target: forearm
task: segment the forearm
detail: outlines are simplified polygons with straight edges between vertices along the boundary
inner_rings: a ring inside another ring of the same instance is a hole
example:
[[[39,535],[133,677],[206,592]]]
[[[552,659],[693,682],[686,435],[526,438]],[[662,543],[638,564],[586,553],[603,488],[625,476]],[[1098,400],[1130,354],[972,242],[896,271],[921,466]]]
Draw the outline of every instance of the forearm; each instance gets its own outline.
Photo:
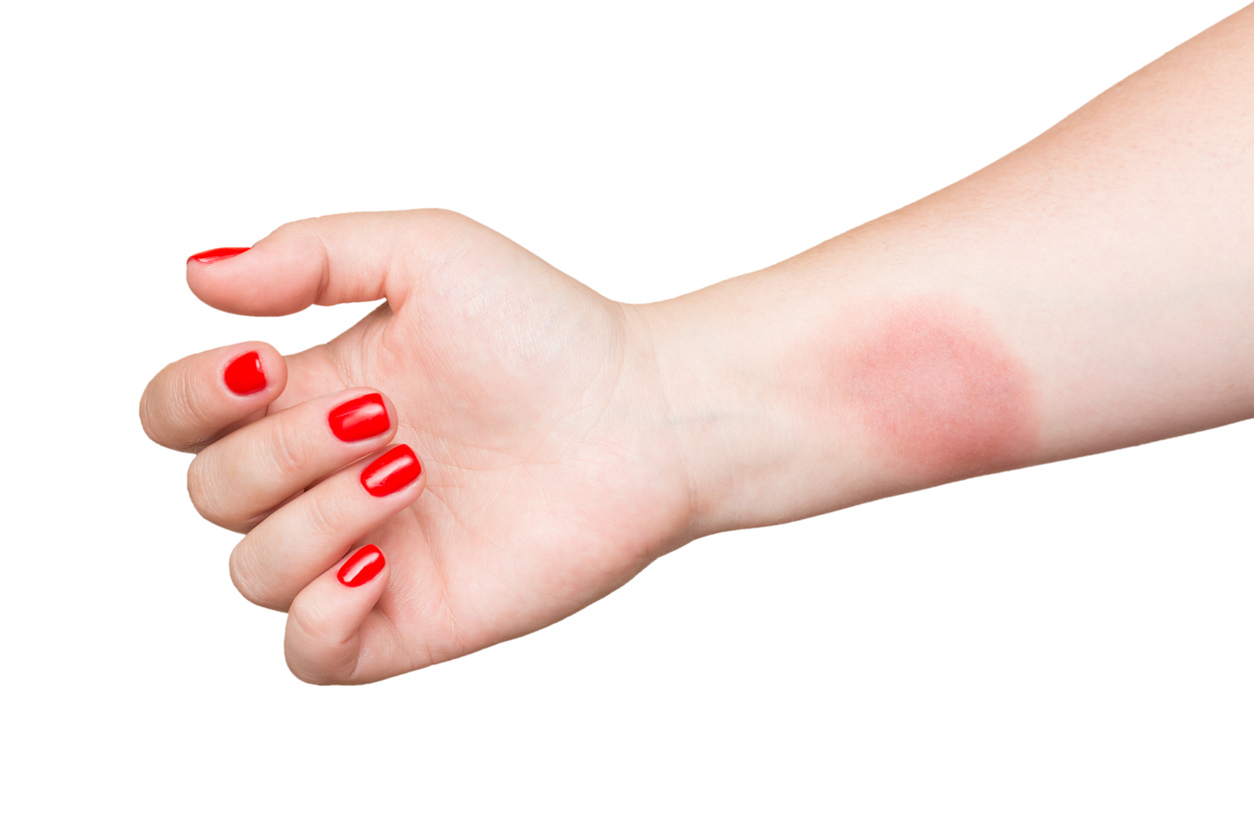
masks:
[[[950,188],[780,264],[638,312],[663,389],[665,420],[673,427],[688,460],[699,533],[793,519],[969,476],[1128,446],[1254,416],[1254,93],[1254,16],[1248,8],[1132,76],[1027,146]]]

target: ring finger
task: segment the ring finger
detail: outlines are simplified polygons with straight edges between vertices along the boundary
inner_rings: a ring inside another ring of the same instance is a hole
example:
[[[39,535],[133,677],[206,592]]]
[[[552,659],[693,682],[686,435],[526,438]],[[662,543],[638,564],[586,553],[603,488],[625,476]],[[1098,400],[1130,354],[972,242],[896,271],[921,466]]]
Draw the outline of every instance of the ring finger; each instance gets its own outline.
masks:
[[[320,479],[383,447],[395,436],[396,411],[382,394],[362,389],[355,389],[315,398],[280,411],[238,429],[201,451],[189,467],[188,487],[193,503],[202,516],[218,525],[241,532],[248,531],[275,508]]]

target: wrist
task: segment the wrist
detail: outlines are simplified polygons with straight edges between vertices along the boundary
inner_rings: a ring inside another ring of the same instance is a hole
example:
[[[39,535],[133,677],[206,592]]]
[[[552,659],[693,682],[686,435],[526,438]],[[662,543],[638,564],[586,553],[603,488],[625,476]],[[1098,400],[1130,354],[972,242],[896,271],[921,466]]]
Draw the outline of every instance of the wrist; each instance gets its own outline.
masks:
[[[794,520],[949,481],[1031,463],[1035,442],[1035,405],[1030,376],[976,306],[977,291],[954,281],[939,287],[929,264],[901,258],[884,259],[879,248],[839,239],[794,259],[675,299],[634,309],[657,378],[658,422],[672,434],[688,480],[693,536]]]
[[[687,484],[691,536],[784,522],[832,510],[842,501],[829,488],[843,477],[847,486],[857,478],[858,460],[839,445],[823,444],[815,433],[813,412],[797,394],[811,369],[798,366],[798,343],[810,331],[802,321],[788,321],[794,310],[786,302],[779,267],[730,280],[689,295],[631,309],[639,340],[655,380],[651,422],[671,439],[668,446],[680,457]]]

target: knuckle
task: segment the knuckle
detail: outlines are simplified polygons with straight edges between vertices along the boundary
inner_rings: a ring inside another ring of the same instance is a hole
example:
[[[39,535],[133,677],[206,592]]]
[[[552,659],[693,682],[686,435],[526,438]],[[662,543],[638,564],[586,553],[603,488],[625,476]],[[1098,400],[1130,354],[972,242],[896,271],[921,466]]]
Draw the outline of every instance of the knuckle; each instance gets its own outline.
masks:
[[[321,648],[325,648],[336,643],[323,627],[323,621],[317,613],[311,612],[308,606],[298,606],[292,608],[288,615],[290,623],[289,627],[302,637],[308,644]]]
[[[320,232],[319,227],[325,224],[324,218],[307,218],[288,222],[280,226],[271,234],[271,238],[282,241],[287,246],[325,260],[326,248],[324,239]]]
[[[307,684],[316,685],[327,685],[336,684],[321,676],[316,672],[302,665],[298,662],[294,660],[290,654],[286,654],[287,665],[290,672],[299,680]]]
[[[156,382],[155,378],[145,389],[141,397],[139,407],[139,416],[142,428],[149,439],[159,444],[163,443],[162,438],[158,432],[154,412],[154,398],[153,389]]]
[[[271,237],[300,238],[312,236],[317,237],[311,228],[316,219],[314,218],[307,218],[287,222],[277,227],[271,235]]]
[[[344,684],[351,679],[353,666],[351,655],[345,653],[345,641],[340,637],[329,633],[325,627],[325,621],[317,611],[312,611],[306,606],[295,606],[289,611],[287,630],[288,640],[285,644],[285,658],[290,671],[299,679],[310,684]],[[299,644],[307,649],[304,653],[293,652],[293,636],[299,637]]]
[[[426,222],[452,224],[458,224],[463,223],[469,220],[467,217],[455,211],[444,208],[434,207],[414,210],[417,217],[421,220]]]
[[[419,222],[417,229],[424,231],[422,236],[429,243],[457,240],[479,228],[478,224],[466,216],[455,211],[441,208],[416,209],[416,218]]]
[[[307,662],[297,659],[289,651],[285,656],[289,671],[298,679],[308,684],[317,685],[332,685],[345,684],[345,680],[339,679],[327,671],[311,666]]]
[[[295,477],[304,475],[309,463],[310,457],[307,434],[303,430],[304,428],[289,420],[287,416],[275,417],[279,419],[271,422],[270,432],[264,442],[265,455],[277,470],[276,475],[285,482]]]
[[[229,562],[229,573],[233,584],[242,596],[252,604],[271,609],[281,609],[270,595],[265,594],[266,586],[250,553],[247,537],[232,550]]]
[[[176,367],[171,374],[172,379],[168,394],[170,410],[178,424],[191,429],[202,428],[208,423],[209,417],[205,413],[202,400],[199,396],[199,390],[187,367]]]
[[[337,500],[336,496],[326,496],[324,492],[314,491],[306,494],[308,501],[303,504],[306,526],[320,542],[337,540],[342,536],[343,532],[351,528],[348,512],[343,502]]]
[[[147,386],[141,398],[139,410],[141,424],[148,437],[160,445],[189,450],[197,442],[188,440],[183,436],[203,428],[206,418],[202,404],[196,394],[196,388],[184,363],[173,363],[166,366]]]
[[[224,520],[218,509],[218,501],[219,493],[215,484],[216,480],[210,475],[203,456],[198,454],[189,465],[187,476],[187,488],[189,496],[194,507],[201,516],[212,523],[221,525]]]
[[[222,472],[222,456],[203,452],[194,457],[188,469],[187,480],[187,491],[193,505],[201,517],[217,526],[242,533],[248,532],[269,515],[267,513],[249,514],[237,486],[233,487],[228,476]]]

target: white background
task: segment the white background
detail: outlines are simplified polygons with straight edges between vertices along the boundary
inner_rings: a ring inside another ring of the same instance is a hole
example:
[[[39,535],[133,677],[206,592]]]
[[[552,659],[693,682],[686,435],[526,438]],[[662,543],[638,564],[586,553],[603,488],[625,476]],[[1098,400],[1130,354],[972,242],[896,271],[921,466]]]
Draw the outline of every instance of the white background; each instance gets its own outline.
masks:
[[[315,688],[294,680],[281,659],[282,615],[249,606],[230,585],[225,560],[237,536],[200,521],[184,494],[186,457],[149,444],[135,415],[142,386],[167,361],[220,344],[263,338],[288,353],[328,339],[373,306],[313,310],[280,321],[233,317],[200,305],[183,283],[186,255],[210,247],[250,244],[286,220],[345,211],[443,205],[484,221],[610,297],[636,302],[664,298],[772,263],[954,181],[1015,148],[1116,81],[1240,7],[1235,0],[1000,2],[945,3],[150,3],[9,3],[0,15],[5,537],[0,829],[15,833],[323,832],[510,833],[1248,833],[1254,830],[1254,551],[1250,545],[1254,422],[1134,449],[956,484],[779,528],[719,535],[667,556],[614,596],[550,629],[445,665],[362,688]]]

